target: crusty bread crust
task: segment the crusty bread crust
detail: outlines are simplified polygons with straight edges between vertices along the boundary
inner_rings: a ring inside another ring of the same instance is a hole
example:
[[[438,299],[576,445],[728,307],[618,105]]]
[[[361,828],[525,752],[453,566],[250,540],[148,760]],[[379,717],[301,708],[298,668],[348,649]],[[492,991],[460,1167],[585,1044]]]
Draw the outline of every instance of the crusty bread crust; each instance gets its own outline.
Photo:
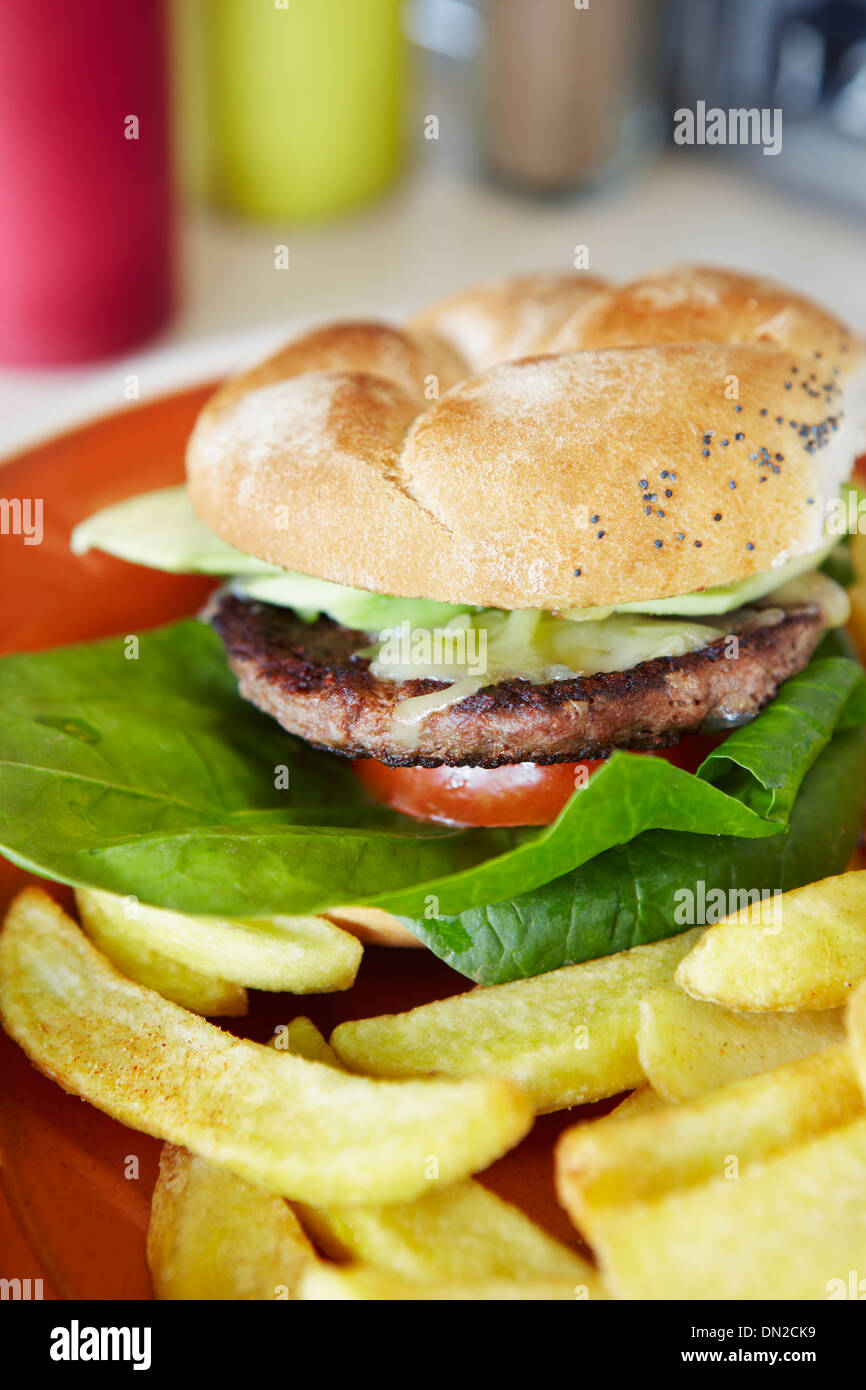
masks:
[[[226,540],[279,566],[376,592],[513,609],[606,605],[668,596],[741,579],[817,547],[827,510],[854,461],[864,392],[863,345],[836,319],[797,295],[749,276],[697,268],[667,272],[616,290],[588,294],[586,282],[544,277],[462,295],[464,312],[474,297],[500,324],[473,342],[453,329],[454,309],[433,308],[406,330],[375,323],[337,324],[306,335],[218,391],[200,415],[187,452],[190,495],[197,512]],[[514,350],[540,354],[474,371],[494,350],[509,358]]]
[[[669,343],[762,343],[810,358],[817,351],[831,357],[838,348],[842,326],[835,317],[805,297],[768,279],[720,268],[685,265],[645,275],[634,281],[610,288],[574,312],[549,345],[550,352]]]
[[[363,944],[376,946],[421,948],[424,944],[420,939],[412,935],[395,916],[379,908],[346,906],[337,908],[325,914],[330,921],[355,935]]]
[[[474,374],[502,362],[559,350],[553,346],[559,334],[568,330],[607,287],[607,281],[582,273],[537,272],[517,275],[480,286],[459,291],[423,310],[407,323],[410,333],[425,340],[432,338],[446,345],[463,360],[464,370]]]

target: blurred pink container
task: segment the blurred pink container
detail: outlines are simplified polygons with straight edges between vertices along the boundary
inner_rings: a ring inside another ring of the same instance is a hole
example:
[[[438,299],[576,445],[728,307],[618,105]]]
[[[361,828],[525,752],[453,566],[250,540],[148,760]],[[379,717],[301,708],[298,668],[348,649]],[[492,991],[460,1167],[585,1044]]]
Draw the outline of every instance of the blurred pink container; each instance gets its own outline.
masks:
[[[119,352],[158,330],[171,307],[171,203],[168,140],[165,19],[162,0],[1,0],[0,19],[0,359],[17,364],[71,363]]]

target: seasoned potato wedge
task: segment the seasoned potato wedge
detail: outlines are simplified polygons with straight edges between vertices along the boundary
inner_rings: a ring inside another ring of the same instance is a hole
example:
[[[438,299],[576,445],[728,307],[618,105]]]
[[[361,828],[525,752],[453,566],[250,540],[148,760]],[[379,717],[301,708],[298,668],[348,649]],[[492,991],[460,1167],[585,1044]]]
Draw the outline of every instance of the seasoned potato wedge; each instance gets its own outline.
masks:
[[[279,1050],[287,1050],[300,1057],[338,1067],[340,1063],[336,1055],[312,1020],[304,1016],[297,1016],[282,1029],[278,1029],[272,1043]]]
[[[414,1202],[374,1206],[297,1207],[320,1249],[338,1259],[364,1259],[377,1266],[384,1279],[438,1284],[479,1280],[521,1284],[549,1281],[555,1289],[568,1288],[570,1297],[605,1297],[599,1276],[586,1260],[535,1225],[529,1218],[470,1178],[436,1190]],[[166,1144],[153,1203],[147,1252],[158,1298],[294,1298],[298,1280],[314,1255],[286,1201],[218,1166]],[[298,1018],[272,1044],[312,1058],[327,1055],[327,1044],[309,1019]]]
[[[440,1074],[452,1076],[502,1076],[516,1081],[529,1092],[539,1113],[617,1094],[639,1084],[644,1078],[635,1040],[640,997],[652,987],[670,981],[677,964],[697,940],[698,929],[684,935],[516,982],[481,988],[403,1013],[344,1023],[334,1030],[330,1043],[340,1058],[354,1071],[380,1076],[401,1077]]]
[[[317,1257],[296,1216],[284,1199],[249,1182],[225,1168],[195,1156],[184,1149],[165,1144],[161,1153],[159,1177],[153,1195],[147,1241],[147,1256],[156,1298],[166,1300],[269,1300],[295,1297],[303,1272]]]
[[[657,1198],[668,1192],[725,1177],[738,1177],[762,1158],[792,1148],[863,1113],[863,1101],[847,1046],[841,1045],[710,1092],[685,1104],[667,1106],[627,1119],[618,1118],[616,1111],[604,1118],[574,1126],[561,1136],[557,1149],[557,1182],[560,1199],[579,1228],[592,1240],[595,1222],[612,1209]]]
[[[333,1258],[358,1260],[379,1267],[407,1280],[442,1283],[480,1279],[514,1280],[563,1279],[574,1289],[583,1286],[588,1297],[604,1297],[598,1274],[585,1259],[543,1231],[525,1215],[474,1180],[464,1180],[413,1202],[373,1207],[299,1208],[301,1220],[320,1248]]]
[[[666,1193],[655,1200],[595,1210],[592,1236],[606,1282],[615,1298],[664,1300],[818,1300],[847,1297],[851,1270],[862,1274],[866,1237],[866,1118],[861,1118],[748,1168],[738,1179],[722,1178]]]
[[[278,916],[268,920],[246,921],[189,915],[152,907],[104,891],[77,890],[76,900],[82,924],[93,940],[115,961],[120,950],[128,960],[154,952],[188,970],[207,971],[239,985],[266,990],[305,993],[327,992],[349,988],[355,980],[363,949],[355,937],[321,917]]]
[[[579,1288],[575,1289],[566,1279],[530,1280],[519,1282],[505,1279],[441,1284],[421,1284],[402,1279],[398,1276],[365,1265],[331,1266],[320,1264],[307,1272],[301,1282],[299,1298],[309,1301],[408,1301],[413,1300],[450,1301],[580,1301],[588,1296]]]
[[[866,1096],[866,982],[855,991],[846,1011],[846,1025],[851,1051],[864,1096]]]
[[[729,1082],[774,1068],[843,1041],[845,1034],[842,1010],[799,1013],[736,1013],[709,1003],[694,1000],[673,985],[651,990],[640,1002],[640,1018],[637,1033],[638,1052],[644,1072],[657,1093],[668,1101],[685,1101]]]
[[[586,1289],[585,1297],[605,1297],[597,1272],[584,1258],[543,1231],[522,1212],[471,1178],[435,1191],[414,1202],[374,1206],[298,1207],[300,1216],[320,1248],[335,1259],[360,1261],[406,1280],[444,1283],[451,1281],[565,1279],[572,1289]],[[287,1044],[292,1051],[341,1065],[311,1020],[300,1017],[287,1026]]]
[[[790,891],[760,909],[747,909],[710,927],[678,968],[675,981],[690,995],[738,1010],[782,1011],[817,1010],[841,1007],[858,981],[866,977],[866,871],[846,873]]]
[[[247,1014],[248,996],[243,986],[218,976],[211,971],[180,962],[165,954],[143,933],[128,934],[115,914],[106,915],[82,910],[83,892],[76,894],[82,925],[95,946],[126,976],[182,1006],[204,1016],[238,1017]],[[119,904],[126,900],[115,899]]]
[[[609,1114],[606,1118],[611,1119],[629,1119],[641,1114],[648,1113],[663,1107],[669,1104],[646,1082],[627,1095]]]
[[[407,1201],[430,1191],[431,1174],[444,1185],[483,1168],[522,1138],[532,1124],[531,1104],[521,1089],[505,1080],[384,1082],[351,1076],[326,1065],[236,1038],[120,975],[46,893],[29,887],[13,902],[0,935],[0,1015],[8,1032],[41,1070],[122,1122],[185,1147],[270,1190],[311,1203]]]

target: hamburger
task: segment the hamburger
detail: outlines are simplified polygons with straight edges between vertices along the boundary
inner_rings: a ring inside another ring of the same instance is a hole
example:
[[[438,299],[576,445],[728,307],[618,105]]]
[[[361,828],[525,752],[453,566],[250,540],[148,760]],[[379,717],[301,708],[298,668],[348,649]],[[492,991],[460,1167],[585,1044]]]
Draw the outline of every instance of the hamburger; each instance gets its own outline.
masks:
[[[712,895],[773,893],[843,869],[856,842],[866,794],[861,675],[841,632],[848,617],[846,540],[840,521],[866,415],[864,345],[834,316],[787,288],[731,271],[685,266],[617,287],[580,275],[535,274],[465,291],[429,308],[401,328],[375,322],[340,323],[310,332],[221,387],[203,409],[188,445],[186,485],[116,505],[81,524],[72,539],[79,553],[96,546],[128,560],[222,579],[201,617],[218,637],[241,695],[319,756],[319,825],[348,762],[375,839],[386,815],[406,854],[440,836],[455,848],[448,872],[384,885],[376,901],[316,903],[369,940],[427,945],[461,972],[484,983],[530,974],[669,935],[697,922],[676,912],[683,892],[705,911]],[[272,910],[295,911],[291,887]],[[368,848],[355,816],[359,862]]]

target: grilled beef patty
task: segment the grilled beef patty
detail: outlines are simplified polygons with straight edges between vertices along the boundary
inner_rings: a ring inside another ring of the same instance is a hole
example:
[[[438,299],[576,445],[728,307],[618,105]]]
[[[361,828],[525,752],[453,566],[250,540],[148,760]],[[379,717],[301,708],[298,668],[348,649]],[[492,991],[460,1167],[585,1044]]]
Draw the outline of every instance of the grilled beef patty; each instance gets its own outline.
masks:
[[[818,605],[768,609],[765,624],[756,616],[748,629],[740,633],[737,659],[726,658],[724,636],[708,647],[684,656],[655,658],[623,671],[590,675],[537,685],[518,678],[488,686],[449,707],[433,713],[421,724],[417,745],[409,748],[394,731],[393,716],[398,701],[444,688],[435,680],[392,681],[371,675],[368,659],[355,653],[369,645],[369,636],[323,617],[308,625],[288,609],[243,599],[224,592],[217,594],[204,615],[222,639],[242,695],[313,746],[354,758],[372,757],[392,766],[497,766],[528,761],[545,764],[603,757],[616,748],[655,749],[673,745],[687,733],[717,731],[750,720],[775,694],[781,683],[805,667],[826,624]]]

